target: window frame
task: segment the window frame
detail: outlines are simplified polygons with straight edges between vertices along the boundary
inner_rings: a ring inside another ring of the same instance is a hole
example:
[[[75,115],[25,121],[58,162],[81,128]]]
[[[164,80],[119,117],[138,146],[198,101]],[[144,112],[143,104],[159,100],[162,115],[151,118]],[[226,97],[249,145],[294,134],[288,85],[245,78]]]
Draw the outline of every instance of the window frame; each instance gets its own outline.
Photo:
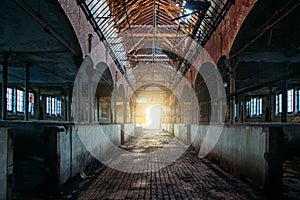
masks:
[[[49,117],[50,116],[58,117],[62,115],[62,100],[59,98],[51,96],[46,96],[46,113]]]
[[[14,113],[14,109],[15,105],[13,104],[15,104],[14,97],[15,96],[14,91],[15,91],[14,88],[7,87],[6,96],[7,107],[6,108],[8,113]],[[11,93],[9,96],[9,91],[11,91]],[[9,108],[10,106],[11,108],[11,109]],[[9,98],[10,97],[12,98]]]
[[[24,90],[16,88],[16,105],[15,103],[16,109],[16,113],[23,114],[24,114],[25,102],[25,97],[24,92],[25,94]]]
[[[294,108],[295,102],[295,98],[294,89],[291,89],[287,91],[287,112],[289,113],[293,113],[295,110],[295,106]]]
[[[247,113],[250,118],[258,118],[262,117],[263,113],[263,98],[261,97],[253,97],[247,101]]]

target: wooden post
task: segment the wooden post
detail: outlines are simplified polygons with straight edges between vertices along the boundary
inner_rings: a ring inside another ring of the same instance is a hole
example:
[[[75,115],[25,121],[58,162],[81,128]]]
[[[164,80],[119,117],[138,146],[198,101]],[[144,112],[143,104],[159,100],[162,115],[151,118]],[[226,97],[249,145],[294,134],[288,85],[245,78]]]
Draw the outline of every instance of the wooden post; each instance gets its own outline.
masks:
[[[124,99],[123,102],[123,123],[127,123],[127,99]]]
[[[68,86],[67,95],[67,99],[68,97],[67,101],[68,105],[67,116],[68,117],[67,120],[70,121],[71,121],[71,112],[72,98],[72,94],[71,89],[72,87],[70,83]]]
[[[25,91],[24,112],[24,120],[27,121],[29,120],[29,76],[30,64],[26,64],[25,67],[24,71],[25,73],[25,81],[24,83]]]
[[[282,106],[281,121],[282,123],[286,123],[287,121],[287,82],[288,81],[284,80],[282,82]]]
[[[100,102],[100,97],[97,97],[97,122],[100,122],[100,104],[99,106]]]
[[[67,92],[68,94],[67,90],[66,93],[64,97],[64,121],[67,121],[68,119],[68,96]],[[65,89],[68,90],[68,89],[69,88]]]
[[[235,78],[237,65],[237,61],[231,59],[227,61],[227,66],[229,70],[229,77],[230,81],[229,86],[230,94],[233,94],[235,91]],[[235,105],[235,101],[236,97],[234,96],[230,96],[229,111],[229,120],[230,124],[236,123],[235,122],[234,111]]]
[[[7,90],[8,74],[8,55],[6,54],[4,54],[3,68],[2,73],[2,120],[5,120],[7,117],[7,101],[6,96]]]

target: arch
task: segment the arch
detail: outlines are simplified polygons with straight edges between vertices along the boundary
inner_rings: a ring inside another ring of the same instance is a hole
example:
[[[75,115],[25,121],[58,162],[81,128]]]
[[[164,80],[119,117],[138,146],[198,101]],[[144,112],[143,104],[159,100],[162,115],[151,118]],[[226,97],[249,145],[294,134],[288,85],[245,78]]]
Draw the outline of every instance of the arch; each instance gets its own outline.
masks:
[[[223,55],[229,56],[230,50],[237,34],[245,19],[248,15],[248,14],[252,9],[255,4],[260,1],[254,0],[244,1],[240,0],[238,1],[234,1],[236,2],[232,5],[222,21],[219,25],[216,30],[212,35],[208,42],[205,46],[205,48],[212,57],[212,58],[215,62]]]
[[[83,57],[89,56],[97,66],[99,62],[100,63],[106,63],[112,75],[114,83],[116,83],[114,72],[119,71],[109,53],[106,49],[103,43],[98,36],[91,25],[87,18],[81,16],[85,16],[81,8],[79,10],[79,6],[76,1],[70,0],[58,0],[61,6],[69,20],[74,30],[80,45]],[[90,45],[89,39],[92,35],[92,41]],[[76,12],[73,11],[76,10]]]

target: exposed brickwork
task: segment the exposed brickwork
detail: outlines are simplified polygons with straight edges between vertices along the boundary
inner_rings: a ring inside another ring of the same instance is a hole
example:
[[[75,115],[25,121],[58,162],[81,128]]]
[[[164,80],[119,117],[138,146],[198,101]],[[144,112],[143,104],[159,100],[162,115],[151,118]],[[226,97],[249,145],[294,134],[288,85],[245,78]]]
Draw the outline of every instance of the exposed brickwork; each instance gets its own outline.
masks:
[[[234,41],[244,21],[255,4],[257,0],[236,0],[216,30],[212,35],[210,39],[206,45],[205,48],[209,53],[212,57],[217,64],[218,59],[223,55],[228,56]]]
[[[258,0],[236,0],[234,4],[230,8],[226,15],[217,28],[205,46],[205,49],[211,57],[212,61],[216,64],[222,55],[224,55],[229,59],[229,54],[235,39],[238,33],[249,13],[252,9],[257,1]],[[195,81],[198,74],[199,73],[195,73],[195,69],[191,68],[193,76],[192,80]],[[200,55],[198,59],[203,60]],[[205,60],[211,60],[206,58]]]
[[[115,83],[115,75],[114,75],[116,71],[119,71],[108,52],[107,53],[106,49],[86,17],[84,13],[80,7],[75,0],[59,0],[59,3],[69,19],[71,24],[73,27],[75,33],[80,44],[83,55],[84,58],[89,55],[92,59],[94,63],[94,65],[96,65],[100,62],[104,62],[108,65],[112,75],[112,77]],[[92,49],[95,49],[96,55],[92,54],[90,54],[89,49],[89,34],[93,35],[92,45]]]

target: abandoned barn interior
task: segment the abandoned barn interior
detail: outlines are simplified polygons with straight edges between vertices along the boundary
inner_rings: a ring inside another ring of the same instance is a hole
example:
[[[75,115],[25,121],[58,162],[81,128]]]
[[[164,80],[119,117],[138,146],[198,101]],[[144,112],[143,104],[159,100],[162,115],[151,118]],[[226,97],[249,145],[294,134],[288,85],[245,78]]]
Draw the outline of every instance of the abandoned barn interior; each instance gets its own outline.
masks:
[[[300,2],[296,0],[2,0],[0,6],[0,111],[0,199],[207,199],[298,199],[300,194]]]

